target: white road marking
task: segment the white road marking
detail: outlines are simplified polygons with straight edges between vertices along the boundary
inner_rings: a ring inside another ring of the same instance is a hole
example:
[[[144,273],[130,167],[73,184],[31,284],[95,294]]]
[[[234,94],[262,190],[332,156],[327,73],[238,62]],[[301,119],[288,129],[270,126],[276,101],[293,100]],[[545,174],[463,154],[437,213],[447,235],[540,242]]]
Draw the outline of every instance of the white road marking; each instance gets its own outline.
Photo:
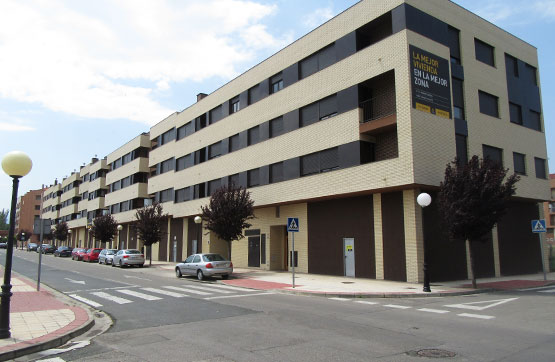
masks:
[[[420,311],[432,313],[435,313],[440,314],[449,313],[449,311],[445,310],[434,309],[422,308],[417,310]]]
[[[70,294],[69,296],[75,299],[92,306],[95,307],[100,307],[103,305],[93,301],[86,298],[81,297],[75,294]]]
[[[495,317],[496,316],[483,315],[471,314],[467,313],[463,313],[461,314],[457,314],[458,316],[465,317],[481,319],[489,320],[490,319],[494,319]]]
[[[263,293],[254,293],[242,295],[236,295],[222,296],[210,297],[202,298],[205,300],[220,299],[229,298],[246,297],[264,295],[268,295],[277,294],[274,292],[265,292]]]
[[[93,292],[91,294],[107,300],[112,301],[118,304],[123,304],[132,303],[132,301],[127,299],[114,296],[104,292]]]
[[[210,284],[211,287],[219,288],[237,291],[253,292],[255,290],[251,289],[245,288],[240,287],[232,286],[221,284]]]
[[[518,299],[519,298],[509,298],[507,299],[503,299],[483,301],[466,303],[459,304],[445,305],[445,307],[449,307],[474,310],[480,311],[496,306]],[[483,306],[476,306],[479,304],[485,304],[488,303],[487,305]]]
[[[147,300],[160,300],[163,299],[159,297],[146,294],[131,290],[126,289],[122,289],[120,290],[116,290],[119,292],[128,295]]]
[[[372,305],[380,304],[378,302],[364,301],[354,301],[357,303]]]
[[[63,279],[67,280],[72,283],[80,284],[84,285],[86,284],[85,281],[75,280],[69,278],[65,278]]]
[[[210,295],[214,293],[205,292],[182,287],[166,286],[163,287],[165,288],[180,291],[194,294],[201,295]]]
[[[347,298],[335,297],[330,297],[327,299],[331,300],[342,301],[342,302],[346,301],[350,301],[351,300]]]
[[[555,289],[551,289],[547,290],[541,290],[538,292],[543,293],[555,293]]]
[[[218,290],[214,290],[214,289],[210,287],[206,287],[193,285],[187,285],[187,288],[191,288],[195,289],[208,291],[211,292],[216,292],[224,294],[229,294],[233,293],[232,291],[228,290],[221,290],[223,289]]]
[[[178,298],[187,297],[187,295],[164,290],[155,288],[140,288],[143,290],[147,291],[164,295],[166,295]]]
[[[124,275],[125,278],[132,278],[141,280],[150,281],[151,281],[150,279],[138,277],[136,276],[132,276]]]
[[[389,305],[384,305],[384,307],[386,307],[398,309],[409,309],[412,307],[408,306],[397,305],[391,304],[387,304]]]

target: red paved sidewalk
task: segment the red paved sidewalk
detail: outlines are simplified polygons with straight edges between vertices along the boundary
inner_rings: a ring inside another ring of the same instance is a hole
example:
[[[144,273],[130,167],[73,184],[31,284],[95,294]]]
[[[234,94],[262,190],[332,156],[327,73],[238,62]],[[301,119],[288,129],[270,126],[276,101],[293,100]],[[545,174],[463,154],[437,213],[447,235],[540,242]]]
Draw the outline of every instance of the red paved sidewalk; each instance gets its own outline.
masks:
[[[11,338],[0,340],[0,361],[5,360],[51,348],[57,347],[65,343],[70,339],[88,330],[94,323],[93,317],[90,311],[79,306],[69,298],[42,285],[40,291],[36,291],[36,284],[17,273],[12,273],[12,296],[10,302],[10,316]]]

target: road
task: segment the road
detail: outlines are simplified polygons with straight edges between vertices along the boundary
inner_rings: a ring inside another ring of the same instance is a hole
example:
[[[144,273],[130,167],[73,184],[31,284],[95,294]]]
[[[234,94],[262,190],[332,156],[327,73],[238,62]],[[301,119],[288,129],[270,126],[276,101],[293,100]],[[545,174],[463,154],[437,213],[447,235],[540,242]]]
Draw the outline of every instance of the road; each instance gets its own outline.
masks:
[[[200,283],[192,278],[177,279],[170,270],[129,268],[123,269],[56,258],[49,255],[44,257],[42,281],[53,288],[106,312],[114,319],[115,323],[107,332],[93,339],[91,345],[57,355],[57,361],[283,361],[409,361],[431,359],[420,355],[440,355],[439,360],[460,361],[555,361],[555,287],[522,291],[491,293],[462,297],[369,299],[341,299],[262,292],[235,288],[222,288],[219,279]],[[31,278],[36,279],[37,253],[15,252],[14,270]],[[18,360],[40,359],[39,354]],[[0,261],[5,260],[2,251]]]

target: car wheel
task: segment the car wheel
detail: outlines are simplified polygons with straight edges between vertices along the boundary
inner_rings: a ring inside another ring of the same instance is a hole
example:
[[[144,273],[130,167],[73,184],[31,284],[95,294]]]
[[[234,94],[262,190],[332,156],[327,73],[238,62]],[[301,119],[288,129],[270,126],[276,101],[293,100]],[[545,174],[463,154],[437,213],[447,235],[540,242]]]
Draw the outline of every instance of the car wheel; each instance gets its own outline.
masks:
[[[181,278],[182,276],[181,270],[178,268],[175,269],[176,275],[177,278]]]
[[[144,264],[139,264],[139,268],[143,268]]]
[[[222,275],[222,279],[225,280],[227,280],[229,277],[229,275]]]
[[[197,273],[197,279],[201,281],[204,279],[204,275],[202,271],[203,270],[198,270]]]
[[[119,267],[122,268],[123,268],[123,265],[121,259],[119,262]]]
[[[115,267],[115,265],[112,260],[111,266],[114,267]]]
[[[102,264],[102,263],[101,259],[98,259],[98,263],[101,264]]]

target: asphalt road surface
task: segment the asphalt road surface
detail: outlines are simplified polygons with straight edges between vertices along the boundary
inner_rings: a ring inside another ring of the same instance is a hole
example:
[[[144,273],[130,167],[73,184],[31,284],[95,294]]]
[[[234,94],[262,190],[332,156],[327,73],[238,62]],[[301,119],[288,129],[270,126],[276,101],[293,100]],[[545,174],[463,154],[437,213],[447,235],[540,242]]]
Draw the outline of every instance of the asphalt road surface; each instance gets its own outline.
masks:
[[[222,286],[218,279],[200,283],[192,278],[176,279],[171,270],[129,268],[124,269],[57,258],[48,255],[43,257],[42,282],[72,297],[109,314],[114,320],[114,325],[105,333],[95,338],[85,347],[48,357],[38,354],[17,360],[82,361],[391,361],[555,361],[555,287],[458,297],[349,299],[290,295]],[[15,252],[13,270],[36,280],[38,253]],[[0,260],[3,264],[5,252],[0,252]]]

